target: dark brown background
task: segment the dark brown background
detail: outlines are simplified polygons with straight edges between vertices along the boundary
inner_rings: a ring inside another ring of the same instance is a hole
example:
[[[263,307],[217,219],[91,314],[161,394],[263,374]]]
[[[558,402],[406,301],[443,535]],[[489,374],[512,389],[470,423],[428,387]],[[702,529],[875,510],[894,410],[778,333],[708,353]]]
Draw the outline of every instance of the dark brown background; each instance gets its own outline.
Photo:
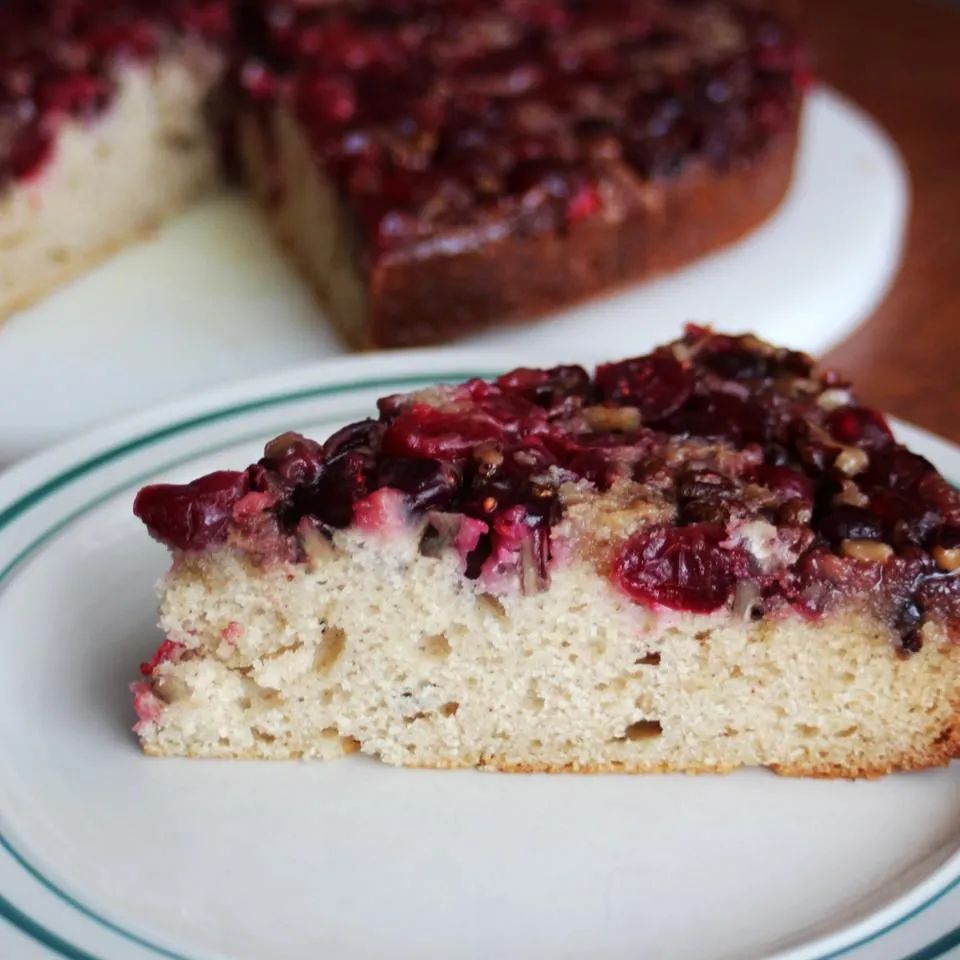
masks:
[[[923,0],[803,0],[801,9],[806,29],[817,52],[819,76],[870,112],[895,140],[909,167],[912,193],[912,206],[904,256],[897,278],[875,314],[824,359],[854,379],[861,399],[960,443],[960,8]]]

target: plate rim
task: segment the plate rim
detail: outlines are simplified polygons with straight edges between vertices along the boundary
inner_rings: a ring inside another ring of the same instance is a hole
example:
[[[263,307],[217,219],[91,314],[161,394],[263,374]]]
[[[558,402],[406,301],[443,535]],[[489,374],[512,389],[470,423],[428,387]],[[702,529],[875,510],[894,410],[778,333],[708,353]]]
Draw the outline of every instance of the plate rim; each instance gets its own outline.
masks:
[[[387,387],[413,387],[427,383],[495,376],[506,360],[501,351],[455,349],[407,351],[320,361],[265,376],[246,379],[117,420],[52,447],[0,473],[0,532],[53,494],[105,466],[162,441],[222,421],[293,403]],[[897,911],[897,903],[910,898],[910,889],[867,917],[780,954],[783,960],[802,951],[816,951],[816,960],[836,960],[896,930],[960,887],[960,848],[922,882],[937,888],[915,906],[857,938],[855,931],[877,916]],[[49,878],[7,838],[0,820],[0,849],[58,900],[105,929],[165,960],[196,960],[150,940],[103,916]],[[43,947],[71,960],[101,960],[95,955],[60,936],[0,893],[0,917]],[[10,576],[33,552],[74,521],[115,494],[140,481],[129,477],[70,510],[39,531],[0,568],[0,592]],[[898,433],[960,463],[960,448],[916,426],[893,420]],[[936,960],[960,944],[960,925],[905,956],[902,960]],[[195,458],[199,451],[192,451],[171,462],[151,466],[149,475]],[[225,446],[243,442],[243,437],[232,435]],[[844,943],[844,933],[854,937]]]

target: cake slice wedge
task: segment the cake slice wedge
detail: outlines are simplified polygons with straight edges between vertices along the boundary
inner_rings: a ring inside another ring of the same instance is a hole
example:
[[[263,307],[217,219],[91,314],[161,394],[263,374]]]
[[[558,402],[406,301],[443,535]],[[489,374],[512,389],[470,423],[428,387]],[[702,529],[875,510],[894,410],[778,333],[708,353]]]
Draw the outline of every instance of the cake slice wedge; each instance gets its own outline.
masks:
[[[322,443],[289,433],[268,442],[263,459],[242,471],[221,471],[184,485],[149,485],[138,494],[134,512],[173,553],[173,566],[161,584],[161,624],[166,637],[133,686],[139,738],[147,754],[209,757],[328,758],[359,750],[399,765],[534,771],[725,771],[763,765],[790,775],[861,777],[946,764],[960,755],[960,496],[929,462],[898,444],[881,414],[857,403],[847,383],[796,352],[691,326],[681,339],[646,356],[600,365],[592,376],[579,366],[514,370],[491,382],[477,380],[382,399],[378,416],[344,427]]]
[[[0,5],[0,319],[42,296],[132,240],[138,239],[220,182],[220,142],[211,111],[227,64],[226,47],[231,30],[227,0],[80,0],[11,0]]]

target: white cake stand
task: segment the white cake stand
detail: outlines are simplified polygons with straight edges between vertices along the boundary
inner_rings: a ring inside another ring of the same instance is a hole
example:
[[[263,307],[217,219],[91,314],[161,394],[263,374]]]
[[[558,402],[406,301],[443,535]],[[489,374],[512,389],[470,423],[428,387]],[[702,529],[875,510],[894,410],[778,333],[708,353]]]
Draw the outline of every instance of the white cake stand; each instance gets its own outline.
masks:
[[[197,206],[145,243],[133,247],[34,307],[12,318],[0,331],[0,466],[90,426],[218,383],[344,352],[306,289],[272,243],[250,202],[239,196],[224,196]],[[738,331],[750,330],[772,340],[817,353],[839,339],[869,313],[886,288],[897,264],[909,192],[904,168],[891,142],[866,116],[828,89],[814,92],[806,114],[796,181],[786,202],[770,223],[736,246],[673,275],[558,314],[540,324],[485,334],[471,341],[503,352],[503,365],[564,359],[581,361],[637,353],[676,335],[683,321],[695,320]]]

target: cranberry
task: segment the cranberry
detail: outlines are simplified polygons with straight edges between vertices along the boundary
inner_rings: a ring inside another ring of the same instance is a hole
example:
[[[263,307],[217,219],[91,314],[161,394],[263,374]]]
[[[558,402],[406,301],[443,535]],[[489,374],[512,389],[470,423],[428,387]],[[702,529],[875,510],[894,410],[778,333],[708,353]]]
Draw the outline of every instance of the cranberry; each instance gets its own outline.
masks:
[[[247,474],[231,471],[221,471],[207,475],[185,485],[163,484],[147,486],[138,493],[134,503],[134,512],[145,524],[155,538],[170,547],[182,550],[200,550],[225,539],[234,506],[248,490]]]
[[[376,482],[378,486],[394,488],[405,494],[410,508],[416,511],[431,509],[443,509],[451,505],[460,483],[460,472],[452,465],[438,460],[401,457],[383,459],[378,465]]]
[[[645,420],[656,421],[668,416],[682,406],[690,395],[692,388],[692,378],[689,370],[673,357],[665,355],[652,355],[599,366],[596,372],[596,382],[602,398],[608,401],[636,406]]]
[[[296,488],[293,503],[297,514],[311,514],[330,527],[341,528],[348,526],[353,518],[353,507],[356,502],[366,497],[371,491],[371,475],[373,471],[373,458],[369,453],[358,450],[350,450],[325,462],[318,478],[312,486]]]
[[[819,521],[819,529],[834,545],[845,539],[860,540],[858,539],[881,540],[884,534],[882,523],[870,510],[849,505],[840,505],[830,509]]]
[[[593,184],[582,184],[575,192],[568,202],[566,213],[568,223],[572,225],[592,216],[600,210],[601,206],[600,194]]]
[[[357,110],[356,98],[348,80],[341,77],[333,77],[322,74],[309,74],[299,79],[296,91],[297,112],[300,118],[309,124],[332,125],[342,125],[353,119]]]
[[[722,338],[731,342],[720,344],[718,349],[712,349],[697,356],[697,362],[723,378],[741,380],[761,379],[770,375],[770,364],[767,357],[739,345],[735,338]],[[714,342],[721,338],[713,337]]]
[[[765,439],[766,431],[763,413],[758,406],[730,394],[716,392],[705,395],[692,397],[685,406],[663,422],[663,428],[674,434],[694,436],[725,438],[738,445],[750,442],[759,442]]]
[[[389,425],[383,439],[383,448],[386,453],[396,456],[454,459],[467,457],[477,443],[502,440],[506,432],[504,426],[492,416],[480,411],[448,412],[423,404],[416,404],[408,410],[402,413]]]
[[[813,500],[813,482],[801,472],[788,467],[763,463],[752,473],[754,481],[776,492],[786,500],[795,498],[809,501]]]
[[[44,113],[54,112],[85,117],[93,116],[103,108],[109,95],[109,89],[105,80],[88,74],[79,73],[56,77],[44,81],[39,85],[36,96],[39,109]]]
[[[267,447],[268,456],[266,460],[270,467],[287,486],[310,485],[316,481],[321,471],[324,458],[323,450],[319,444],[314,441],[301,437],[296,437],[278,449],[276,440]]]
[[[827,417],[826,424],[833,437],[841,443],[848,445],[859,445],[868,450],[880,450],[893,444],[893,435],[883,415],[874,409],[850,406],[835,408]]]
[[[745,558],[738,552],[724,549],[719,545],[725,538],[723,527],[707,524],[698,524],[679,528],[656,526],[643,530],[629,539],[618,552],[614,561],[613,575],[615,583],[633,599],[646,605],[661,605],[677,610],[708,614],[724,605],[731,595]]]
[[[901,447],[871,453],[869,467],[861,479],[864,487],[885,487],[906,492],[913,492],[924,478],[937,472],[928,460]]]
[[[506,393],[517,395],[548,410],[562,403],[566,398],[573,397],[587,398],[592,386],[589,375],[581,366],[569,365],[545,369],[518,368],[497,378],[497,385]]]
[[[12,179],[27,181],[38,175],[53,156],[53,140],[48,134],[36,127],[29,127],[15,134],[8,153],[6,165]]]
[[[870,507],[874,514],[883,522],[891,541],[897,544],[909,543],[921,545],[927,541],[930,534],[943,522],[943,517],[935,507],[916,495],[907,495],[891,488],[876,488],[870,496]]]
[[[383,424],[371,419],[367,419],[355,423],[349,424],[332,434],[323,445],[322,451],[324,459],[332,459],[348,451],[379,446],[385,428]]]
[[[152,675],[157,667],[164,662],[177,659],[184,649],[183,645],[169,639],[165,639],[158,647],[149,661],[144,662],[140,664],[140,670],[141,674],[148,677]]]

